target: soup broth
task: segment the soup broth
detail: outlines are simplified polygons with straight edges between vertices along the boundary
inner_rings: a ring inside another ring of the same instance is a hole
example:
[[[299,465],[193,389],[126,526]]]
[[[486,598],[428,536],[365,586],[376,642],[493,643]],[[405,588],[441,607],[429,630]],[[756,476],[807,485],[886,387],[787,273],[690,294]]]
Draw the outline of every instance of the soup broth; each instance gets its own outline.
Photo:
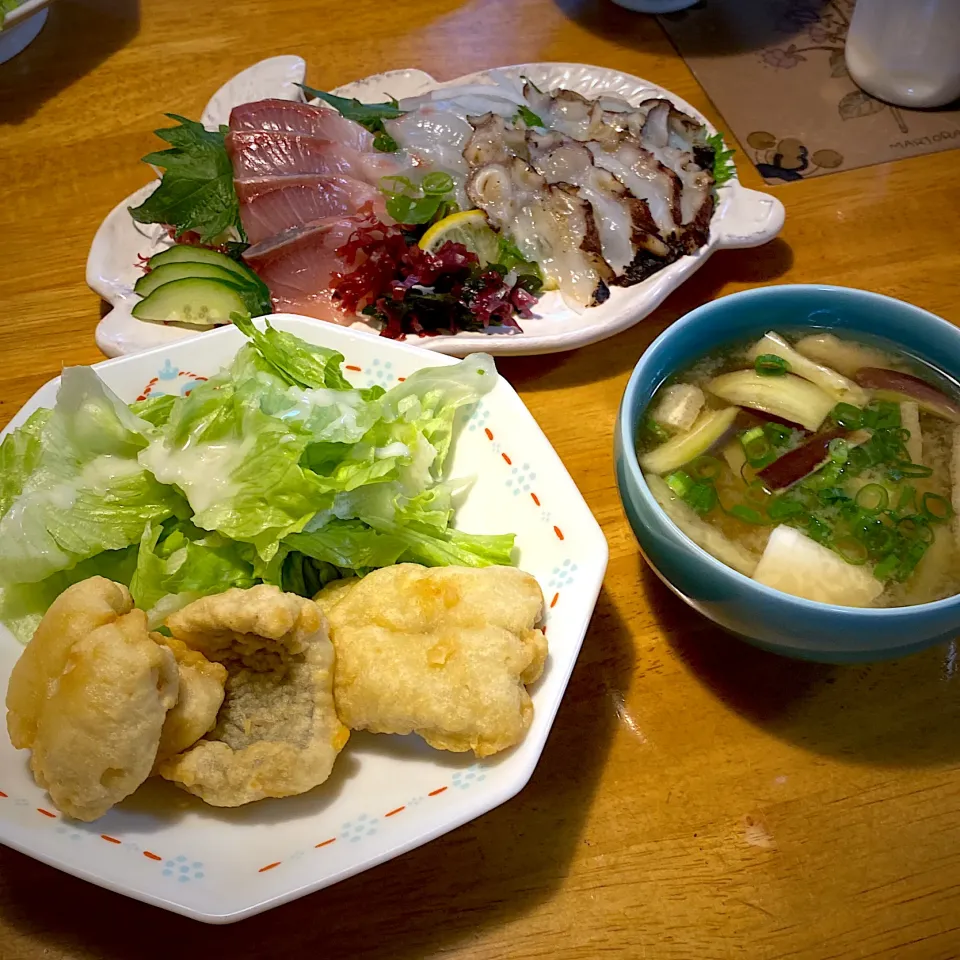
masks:
[[[960,389],[946,375],[898,351],[818,332],[786,330],[717,351],[665,382],[654,395],[641,421],[636,442],[639,461],[650,490],[670,518],[691,539],[722,562],[768,586],[812,600],[856,607],[904,606],[934,601],[960,593]]]

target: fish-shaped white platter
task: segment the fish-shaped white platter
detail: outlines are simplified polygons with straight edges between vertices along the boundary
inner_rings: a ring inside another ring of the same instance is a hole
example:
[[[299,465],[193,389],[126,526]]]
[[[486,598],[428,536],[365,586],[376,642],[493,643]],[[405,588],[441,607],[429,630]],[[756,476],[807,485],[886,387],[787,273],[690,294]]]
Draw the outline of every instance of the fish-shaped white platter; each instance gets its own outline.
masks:
[[[422,347],[457,357],[480,351],[496,355],[534,355],[570,350],[608,338],[644,319],[717,249],[756,247],[774,238],[784,223],[784,207],[775,197],[743,187],[735,176],[719,187],[707,243],[694,254],[684,256],[635,286],[613,288],[606,303],[577,312],[566,305],[558,292],[546,292],[534,308],[535,317],[521,321],[522,331],[461,332],[451,335],[409,338]],[[156,179],[119,203],[102,223],[94,239],[87,262],[86,282],[112,306],[97,328],[96,341],[101,350],[110,357],[134,353],[195,335],[201,331],[137,320],[130,312],[139,299],[132,286],[141,274],[138,258],[153,255],[171,242],[162,226],[136,223],[127,209],[140,204],[157,186]],[[546,91],[563,87],[591,98],[610,93],[636,104],[651,98],[663,98],[704,124],[712,135],[716,129],[688,103],[650,81],[603,67],[564,63],[531,63],[494,69],[497,75],[516,79],[524,76]],[[209,129],[228,122],[230,111],[239,104],[267,98],[304,99],[299,87],[306,75],[306,61],[296,56],[278,56],[257,63],[227,82],[211,99],[200,118]],[[442,83],[421,70],[410,69],[377,74],[337,88],[334,93],[368,102],[417,96],[446,86],[490,82],[494,70],[478,72]],[[354,327],[378,337],[375,329],[359,319]]]

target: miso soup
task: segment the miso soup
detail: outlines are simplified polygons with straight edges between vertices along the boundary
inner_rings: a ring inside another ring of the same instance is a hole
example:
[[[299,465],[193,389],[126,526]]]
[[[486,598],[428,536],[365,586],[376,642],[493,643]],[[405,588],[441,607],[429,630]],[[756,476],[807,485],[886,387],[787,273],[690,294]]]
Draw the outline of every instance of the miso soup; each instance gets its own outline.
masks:
[[[719,560],[763,584],[811,600],[855,607],[887,607],[925,603],[960,593],[960,391],[950,378],[901,352],[820,332],[770,332],[758,341],[736,345],[707,356],[657,389],[642,419],[636,440],[639,462],[649,488],[665,512],[684,533]]]

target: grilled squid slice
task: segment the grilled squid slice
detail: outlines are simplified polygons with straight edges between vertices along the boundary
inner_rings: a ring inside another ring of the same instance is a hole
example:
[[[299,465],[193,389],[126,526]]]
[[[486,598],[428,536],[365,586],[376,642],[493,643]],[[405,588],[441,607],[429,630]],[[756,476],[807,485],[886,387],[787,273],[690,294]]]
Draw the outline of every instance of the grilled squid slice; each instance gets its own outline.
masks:
[[[681,181],[675,173],[664,166],[648,151],[644,150],[637,141],[623,141],[614,152],[606,151],[600,143],[594,141],[587,144],[593,155],[595,165],[610,172],[637,198],[645,201],[661,238],[668,242],[679,234],[681,211]]]
[[[471,167],[481,166],[493,163],[506,163],[511,157],[518,156],[526,160],[527,150],[524,129],[516,127],[512,122],[495,113],[487,113],[479,117],[469,117],[468,119],[473,131],[462,152],[464,160]]]
[[[704,170],[697,161],[693,149],[695,139],[701,135],[701,129],[677,110],[667,100],[656,100],[647,112],[639,136],[642,147],[650,152],[660,164],[674,173],[681,183],[679,224],[683,227],[681,243],[691,253],[706,242],[709,223],[714,207],[712,171]]]
[[[574,91],[562,89],[547,93],[538,92],[528,81],[523,88],[524,96],[533,110],[544,122],[547,128],[557,131],[579,141],[596,140],[607,143],[614,133],[614,142],[619,138],[613,128],[604,124],[604,109],[600,100],[589,100]]]
[[[602,255],[612,271],[614,284],[631,285],[645,278],[675,258],[674,252],[658,235],[646,201],[635,198],[611,173],[595,166],[592,152],[583,144],[555,132],[540,134],[529,130],[527,140],[532,166],[551,184],[565,183],[575,186],[579,196],[590,204],[597,229]]]
[[[515,157],[504,163],[489,164],[474,171],[467,184],[467,192],[471,201],[486,213],[492,224],[511,238],[526,259],[537,262],[545,275],[560,291],[566,303],[574,309],[600,304],[610,296],[606,281],[613,279],[612,271],[602,258],[600,241],[591,206],[579,196],[575,187],[568,184],[550,184],[525,161]]]

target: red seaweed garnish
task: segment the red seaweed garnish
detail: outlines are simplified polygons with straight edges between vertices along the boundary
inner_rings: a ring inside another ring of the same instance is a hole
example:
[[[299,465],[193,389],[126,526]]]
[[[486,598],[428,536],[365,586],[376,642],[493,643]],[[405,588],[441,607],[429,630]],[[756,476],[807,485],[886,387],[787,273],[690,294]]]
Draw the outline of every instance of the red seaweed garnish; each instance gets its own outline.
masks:
[[[429,337],[448,331],[487,329],[491,325],[519,330],[515,316],[531,317],[530,308],[537,298],[518,283],[511,286],[504,281],[505,271],[496,266],[482,267],[477,256],[462,244],[447,242],[435,252],[424,251],[398,227],[385,225],[371,218],[354,232],[348,241],[337,250],[337,255],[354,269],[333,276],[333,295],[348,311],[361,312],[382,322],[381,335],[393,339],[404,339],[410,333]]]

